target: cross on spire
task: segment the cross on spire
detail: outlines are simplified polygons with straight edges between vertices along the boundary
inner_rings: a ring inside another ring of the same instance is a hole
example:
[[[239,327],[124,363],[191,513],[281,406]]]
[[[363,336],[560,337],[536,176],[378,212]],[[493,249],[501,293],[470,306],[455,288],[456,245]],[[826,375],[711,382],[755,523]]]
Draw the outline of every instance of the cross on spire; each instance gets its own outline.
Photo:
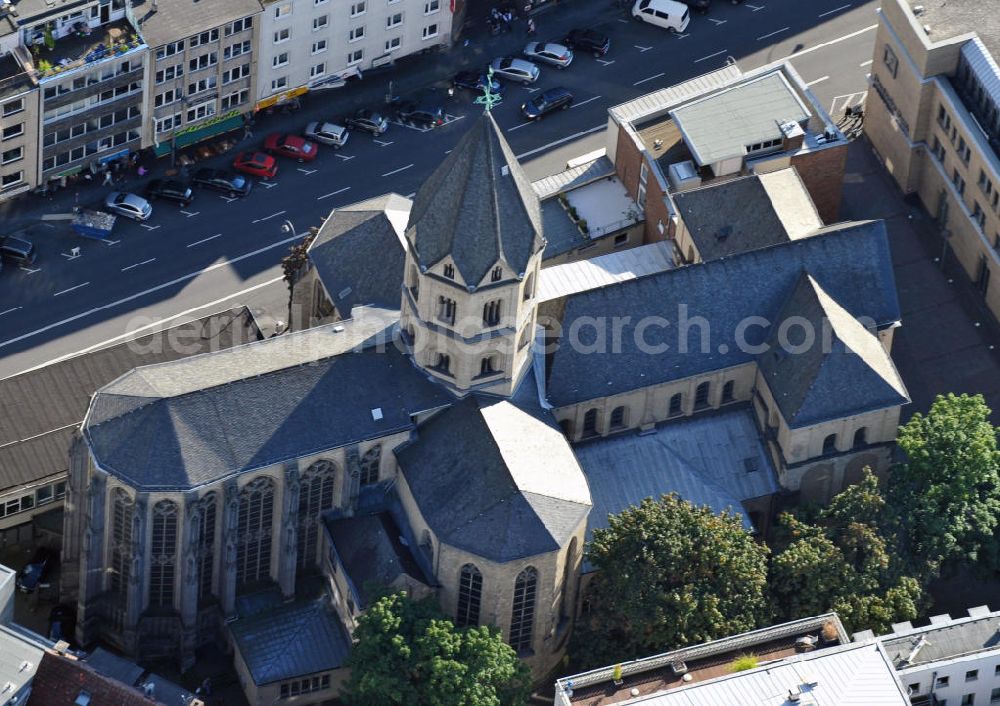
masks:
[[[473,103],[483,105],[486,112],[490,112],[493,106],[501,102],[503,98],[499,92],[495,93],[492,91],[493,79],[493,70],[490,66],[487,71],[485,83],[483,87],[483,95],[475,99]]]

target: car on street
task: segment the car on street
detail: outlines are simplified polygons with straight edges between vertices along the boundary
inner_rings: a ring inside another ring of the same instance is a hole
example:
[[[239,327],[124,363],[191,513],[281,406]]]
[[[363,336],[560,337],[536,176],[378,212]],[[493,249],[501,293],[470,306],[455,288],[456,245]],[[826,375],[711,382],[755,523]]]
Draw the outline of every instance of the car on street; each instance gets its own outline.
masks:
[[[146,199],[133,193],[116,191],[111,193],[105,198],[104,206],[107,210],[117,215],[123,216],[139,222],[148,220],[152,214],[152,207]]]
[[[347,128],[333,123],[325,122],[309,122],[304,131],[304,136],[310,140],[331,146],[337,149],[343,146],[347,142],[349,135]]]
[[[38,547],[33,557],[17,574],[16,585],[21,592],[30,593],[36,589],[51,569],[56,560],[56,553],[51,549],[44,547]]]
[[[0,236],[0,260],[10,263],[17,266],[29,266],[34,263],[36,255],[34,244],[25,238],[19,233],[15,235]]]
[[[591,29],[576,28],[571,30],[561,42],[574,50],[580,50],[592,53],[596,57],[600,57],[606,55],[610,48],[610,37]]]
[[[248,195],[252,189],[252,181],[245,176],[224,170],[207,168],[203,168],[196,171],[192,180],[192,184],[221,192],[233,198]]]
[[[51,609],[49,613],[49,639],[55,642],[62,640],[73,643],[75,640],[75,631],[77,615],[75,606],[68,604],[58,604]]]
[[[421,105],[411,101],[403,101],[395,105],[395,116],[398,121],[415,126],[427,129],[433,128],[444,124],[444,110],[440,107],[429,105]]]
[[[453,78],[452,83],[455,88],[463,89],[479,93],[483,92],[487,84],[487,74],[481,72],[469,70],[465,70],[457,73]],[[503,85],[497,79],[493,79],[490,83],[490,89],[493,94],[500,94],[503,92]]]
[[[690,21],[690,11],[686,5],[676,0],[636,0],[630,12],[634,18],[665,29],[674,33],[684,32]]]
[[[678,0],[697,12],[704,14],[710,9],[710,0]]]
[[[349,129],[358,129],[368,132],[374,136],[384,134],[388,128],[388,122],[380,113],[365,109],[360,109],[353,116],[345,118],[343,122]]]
[[[561,69],[567,68],[572,62],[574,57],[572,50],[560,44],[540,42],[530,42],[524,47],[523,54],[530,59],[542,63],[551,65]]]
[[[529,100],[521,106],[522,114],[529,120],[539,119],[545,115],[556,110],[566,110],[573,104],[574,96],[566,87],[556,87],[543,92]]]
[[[272,133],[266,137],[264,148],[268,153],[274,154],[294,159],[301,163],[314,160],[319,152],[317,144],[297,135],[290,134]]]
[[[278,168],[276,159],[271,155],[261,152],[256,152],[246,151],[239,153],[234,161],[233,166],[236,170],[259,177],[265,180],[272,178],[277,174]]]
[[[491,66],[495,75],[503,79],[518,82],[525,84],[533,83],[538,80],[540,73],[538,66],[529,61],[522,59],[510,57],[499,57],[493,60]]]
[[[150,200],[159,198],[174,201],[185,207],[189,206],[193,200],[193,191],[187,183],[177,180],[154,179],[148,185],[146,191],[146,198]]]

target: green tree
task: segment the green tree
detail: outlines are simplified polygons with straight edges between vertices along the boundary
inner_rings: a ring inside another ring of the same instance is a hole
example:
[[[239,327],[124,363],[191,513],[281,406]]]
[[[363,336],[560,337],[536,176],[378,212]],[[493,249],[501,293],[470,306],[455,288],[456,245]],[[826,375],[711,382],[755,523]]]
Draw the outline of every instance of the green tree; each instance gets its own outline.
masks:
[[[346,691],[346,701],[357,706],[521,706],[526,703],[530,689],[530,677],[526,668],[495,628],[482,626],[459,630],[442,614],[433,598],[413,602],[403,592],[385,596],[373,603],[360,618],[354,635],[356,642],[349,661],[351,672]]]
[[[898,431],[898,445],[906,453],[906,462],[893,468],[890,475],[887,497],[899,527],[905,550],[918,564],[921,574],[936,575],[943,564],[996,557],[994,535],[1000,522],[1000,452],[997,445],[997,430],[989,420],[991,411],[981,395],[950,395],[937,397],[926,416],[918,413]]]
[[[288,253],[281,261],[283,273],[283,278],[288,286],[289,291],[288,314],[288,326],[292,325],[293,302],[295,285],[304,273],[308,260],[308,249],[320,231],[315,227],[310,227],[309,232],[301,241],[290,246]]]
[[[595,530],[587,551],[589,560],[598,571],[589,589],[590,614],[577,627],[571,652],[580,664],[607,664],[730,635],[757,627],[767,615],[765,596],[768,549],[745,531],[739,515],[727,511],[716,515],[709,507],[697,507],[675,495],[665,495],[658,501],[648,497],[641,504],[609,517],[609,527]]]
[[[885,503],[874,475],[867,470],[862,481],[838,494],[812,524],[787,513],[778,518],[784,529],[782,546],[776,549],[770,568],[769,582],[774,604],[781,619],[790,620],[835,610],[851,631],[869,628],[879,632],[885,632],[892,623],[917,618],[923,595],[919,582],[901,574],[906,563],[900,559],[894,534],[885,531]]]

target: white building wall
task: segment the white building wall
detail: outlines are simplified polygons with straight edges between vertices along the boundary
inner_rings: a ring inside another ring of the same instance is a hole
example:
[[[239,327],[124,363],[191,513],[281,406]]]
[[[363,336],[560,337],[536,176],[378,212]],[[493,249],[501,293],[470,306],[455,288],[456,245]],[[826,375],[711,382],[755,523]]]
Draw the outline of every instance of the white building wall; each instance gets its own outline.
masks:
[[[905,687],[910,688],[910,696],[926,695],[930,693],[933,679],[933,692],[939,703],[948,706],[959,706],[966,704],[977,706],[1000,703],[1000,647],[995,649],[945,661],[935,662],[898,671],[900,680]]]

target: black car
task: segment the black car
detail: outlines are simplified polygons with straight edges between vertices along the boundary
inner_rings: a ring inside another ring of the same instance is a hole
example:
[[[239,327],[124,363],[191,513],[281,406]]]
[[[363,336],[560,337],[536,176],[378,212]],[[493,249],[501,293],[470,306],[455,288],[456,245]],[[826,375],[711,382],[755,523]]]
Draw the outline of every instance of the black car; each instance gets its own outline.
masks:
[[[692,9],[702,13],[707,12],[710,7],[710,0],[678,0]]]
[[[524,116],[529,119],[538,119],[546,114],[559,109],[563,110],[567,109],[572,105],[574,98],[573,94],[567,89],[563,87],[557,87],[543,92],[539,95],[522,105],[521,109]]]
[[[38,547],[31,561],[22,568],[17,574],[16,585],[19,590],[26,593],[31,593],[38,587],[42,580],[48,573],[55,561],[56,555],[54,551],[45,547]]]
[[[252,188],[252,181],[246,176],[224,170],[204,168],[196,172],[192,180],[193,184],[224,193],[231,197],[244,196],[248,195]]]
[[[453,78],[452,85],[456,88],[464,89],[480,93],[484,90],[487,84],[487,75],[480,72],[467,70],[457,73]],[[497,79],[493,79],[490,84],[490,89],[493,94],[502,94],[503,90],[503,86]]]
[[[49,639],[55,642],[62,640],[69,642],[75,641],[75,631],[77,614],[75,607],[69,604],[60,604],[55,606],[50,610],[49,617]]]
[[[396,119],[404,123],[427,129],[442,125],[444,124],[444,112],[442,108],[433,106],[422,106],[412,102],[406,101],[395,105],[395,111]]]
[[[149,201],[157,198],[161,198],[174,201],[186,207],[193,201],[193,192],[186,182],[175,180],[170,180],[154,179],[149,184],[146,190],[146,196]]]
[[[354,116],[344,118],[342,122],[349,128],[362,130],[371,133],[374,137],[385,133],[388,128],[388,123],[382,115],[374,111],[362,109],[356,112]]]
[[[15,265],[27,267],[34,263],[35,257],[35,248],[33,243],[22,237],[11,235],[9,236],[0,236],[0,260],[11,263]]]
[[[591,29],[581,29],[577,28],[570,31],[562,41],[567,46],[578,51],[584,51],[592,53],[596,57],[600,57],[606,55],[610,48],[610,40],[608,36]]]

